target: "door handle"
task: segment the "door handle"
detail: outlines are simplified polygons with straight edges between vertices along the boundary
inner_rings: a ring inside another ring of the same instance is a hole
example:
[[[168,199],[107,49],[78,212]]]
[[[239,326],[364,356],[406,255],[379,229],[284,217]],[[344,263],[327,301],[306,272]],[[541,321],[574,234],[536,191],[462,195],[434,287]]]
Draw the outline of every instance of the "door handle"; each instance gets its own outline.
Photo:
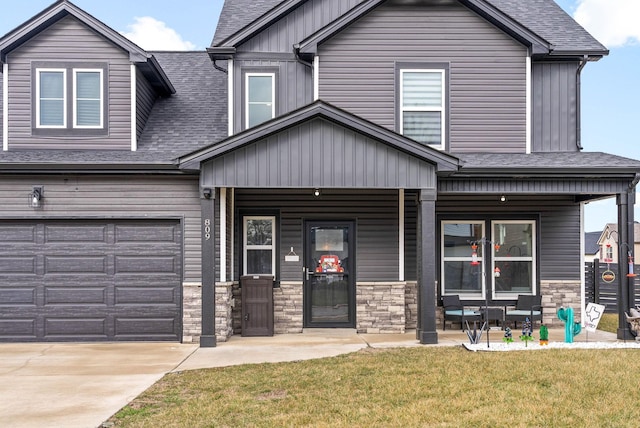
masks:
[[[306,276],[306,278],[307,282],[310,278],[311,277],[309,276],[314,274],[314,271],[312,269],[304,268]]]

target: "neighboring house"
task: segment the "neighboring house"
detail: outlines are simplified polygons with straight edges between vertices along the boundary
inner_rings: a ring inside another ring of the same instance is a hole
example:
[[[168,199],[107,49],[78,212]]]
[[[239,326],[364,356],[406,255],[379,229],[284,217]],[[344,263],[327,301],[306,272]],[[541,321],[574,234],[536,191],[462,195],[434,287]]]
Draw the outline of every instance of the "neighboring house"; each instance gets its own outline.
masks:
[[[602,233],[598,232],[597,244],[599,249],[598,257],[601,263],[607,263],[618,264],[620,259],[619,254],[620,250],[624,252],[624,256],[623,263],[627,264],[629,262],[628,257],[630,251],[633,256],[637,255],[640,250],[640,241],[637,239],[640,238],[640,223],[634,222],[634,236],[635,238],[633,248],[630,247],[625,240],[620,241],[620,235],[618,231],[618,225],[614,223],[607,223]],[[635,259],[633,263],[637,262]],[[621,245],[622,249],[619,248]]]
[[[601,259],[600,252],[599,239],[603,232],[584,232],[585,246],[585,250],[584,254],[585,262],[592,262],[596,259]]]
[[[240,283],[259,275],[273,278],[274,332],[283,333],[318,327],[353,328],[360,332],[403,332],[414,327],[421,343],[437,343],[441,295],[458,294],[468,304],[512,305],[519,294],[542,295],[545,323],[553,323],[560,305],[583,306],[582,203],[616,195],[623,236],[634,238],[629,228],[640,162],[604,153],[583,152],[579,139],[580,75],[583,66],[609,53],[551,0],[530,0],[523,9],[520,0],[383,1],[377,0],[226,0],[211,47],[205,52],[147,53],[67,1],[58,2],[1,39],[3,150],[0,155],[0,294],[0,340],[198,340],[207,347],[241,332],[250,316],[241,313],[242,299],[252,298]]]

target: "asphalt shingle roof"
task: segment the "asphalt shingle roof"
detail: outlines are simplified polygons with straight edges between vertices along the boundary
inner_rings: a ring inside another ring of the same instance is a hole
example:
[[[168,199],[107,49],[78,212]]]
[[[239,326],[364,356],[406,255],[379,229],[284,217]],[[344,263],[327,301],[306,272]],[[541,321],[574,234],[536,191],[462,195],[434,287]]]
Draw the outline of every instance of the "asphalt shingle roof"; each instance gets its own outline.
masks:
[[[528,154],[522,153],[450,153],[460,159],[462,164],[462,171],[501,170],[520,170],[535,169],[540,171],[544,169],[571,172],[572,170],[585,169],[598,170],[615,169],[621,172],[625,169],[629,171],[636,170],[640,171],[640,161],[607,153],[597,152],[549,152]]]
[[[560,52],[593,51],[603,51],[607,49],[594,38],[572,18],[553,0],[484,0],[523,26],[554,45],[555,50]],[[256,20],[275,7],[283,2],[283,0],[225,0],[221,13],[212,46],[218,46],[227,38]]]

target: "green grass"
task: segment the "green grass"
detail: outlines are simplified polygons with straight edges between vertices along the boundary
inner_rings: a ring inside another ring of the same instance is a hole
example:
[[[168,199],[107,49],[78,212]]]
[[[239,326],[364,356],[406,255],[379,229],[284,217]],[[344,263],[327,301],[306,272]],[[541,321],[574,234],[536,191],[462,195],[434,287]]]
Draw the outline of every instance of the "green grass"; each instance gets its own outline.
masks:
[[[581,426],[614,427],[636,427],[640,418],[637,375],[640,365],[637,350],[623,349],[610,350],[552,349],[512,352],[470,352],[461,347],[425,347],[416,348],[366,349],[356,353],[330,358],[288,363],[250,365],[191,371],[167,375],[111,419],[119,427],[457,427],[568,427]]]
[[[599,322],[598,326],[598,330],[606,331],[613,333],[617,333],[618,323],[618,314],[603,314]]]

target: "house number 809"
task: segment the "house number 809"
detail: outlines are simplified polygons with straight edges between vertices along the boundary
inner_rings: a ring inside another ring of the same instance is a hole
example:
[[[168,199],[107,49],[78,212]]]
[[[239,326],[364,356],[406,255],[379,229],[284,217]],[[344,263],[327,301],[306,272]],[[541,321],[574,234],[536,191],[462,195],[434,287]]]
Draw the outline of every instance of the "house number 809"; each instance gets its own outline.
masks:
[[[205,240],[210,240],[211,236],[211,220],[209,219],[205,219],[204,222],[204,234]]]

